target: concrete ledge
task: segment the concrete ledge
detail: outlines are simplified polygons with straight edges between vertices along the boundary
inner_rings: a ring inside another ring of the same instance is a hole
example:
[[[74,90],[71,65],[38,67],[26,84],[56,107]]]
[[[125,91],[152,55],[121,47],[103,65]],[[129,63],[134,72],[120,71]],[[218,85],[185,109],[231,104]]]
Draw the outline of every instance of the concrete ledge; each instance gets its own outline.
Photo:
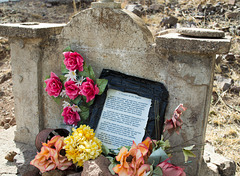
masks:
[[[59,35],[62,30],[62,28],[67,24],[41,23],[17,23],[13,24],[0,24],[0,36],[10,37],[25,38],[41,38],[53,35]]]
[[[196,38],[183,36],[177,33],[173,33],[169,32],[171,33],[164,34],[156,38],[156,48],[158,52],[164,51],[183,52],[190,53],[215,54],[221,54],[229,52],[231,39],[230,37],[226,37],[221,39],[209,38]]]

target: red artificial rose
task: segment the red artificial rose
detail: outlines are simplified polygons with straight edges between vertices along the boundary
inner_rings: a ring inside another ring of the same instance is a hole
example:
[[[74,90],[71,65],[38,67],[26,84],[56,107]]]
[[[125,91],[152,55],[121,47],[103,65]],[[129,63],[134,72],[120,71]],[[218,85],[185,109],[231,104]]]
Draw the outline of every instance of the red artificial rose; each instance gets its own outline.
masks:
[[[64,63],[67,69],[71,71],[80,70],[78,71],[83,71],[83,62],[84,62],[83,58],[79,53],[75,52],[64,52],[63,55],[65,56]]]
[[[78,125],[76,124],[80,121],[80,117],[78,113],[78,112],[73,110],[72,107],[68,106],[64,108],[62,114],[62,115],[64,118],[64,122],[68,125]]]
[[[69,98],[73,100],[78,96],[80,91],[80,87],[76,85],[74,81],[66,81],[64,85],[66,90],[66,95],[70,97]]]
[[[45,91],[47,91],[47,93],[51,96],[58,97],[61,92],[62,88],[62,84],[60,80],[56,74],[52,72],[51,71],[51,75],[49,79],[45,80],[46,86]]]
[[[161,167],[163,174],[163,176],[186,176],[186,174],[183,170],[183,169],[177,166],[173,165],[172,164],[167,162],[169,159],[169,158],[167,159],[156,166]]]
[[[81,95],[87,96],[85,97],[87,98],[86,102],[88,102],[94,99],[95,98],[95,94],[96,96],[99,92],[99,89],[96,84],[95,86],[93,80],[87,77],[86,79],[87,81],[82,83],[81,88],[80,96]]]

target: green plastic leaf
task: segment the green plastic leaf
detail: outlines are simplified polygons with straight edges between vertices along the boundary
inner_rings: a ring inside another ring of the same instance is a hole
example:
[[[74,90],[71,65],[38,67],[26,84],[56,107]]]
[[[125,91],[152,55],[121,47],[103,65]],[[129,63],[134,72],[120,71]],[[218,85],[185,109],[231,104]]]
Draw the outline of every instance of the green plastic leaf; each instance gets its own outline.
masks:
[[[61,67],[61,71],[63,74],[67,74],[69,71],[66,67],[63,61],[62,62]]]
[[[70,101],[76,105],[78,105],[81,100],[81,96],[79,96],[73,100]]]
[[[156,167],[153,172],[152,176],[163,176],[163,173],[161,168],[160,167]]]
[[[190,146],[185,147],[182,149],[187,150],[192,150],[193,149],[195,145],[192,145]]]
[[[60,75],[59,78],[63,84],[65,82],[67,78],[63,75]]]
[[[44,88],[46,88],[46,84],[45,81],[46,80],[50,78],[50,75],[47,75],[44,80]]]
[[[191,151],[195,145],[191,145],[193,146],[184,147],[182,150],[184,155],[185,161],[186,164],[188,160],[188,157],[196,157],[196,155]]]
[[[65,52],[72,52],[71,47],[69,46],[67,47],[62,51]]]
[[[166,154],[164,150],[161,149],[163,148],[160,148],[158,149],[153,152],[152,153],[149,157],[148,159],[148,163],[154,165],[152,166],[156,166],[161,162],[162,162],[168,158],[169,158],[167,154]]]
[[[103,143],[102,145],[102,152],[106,157],[110,152],[110,151],[107,146],[106,147]]]
[[[85,101],[86,106],[90,107],[88,106],[90,106],[94,103],[94,99],[90,101],[89,101],[87,104],[86,99],[87,101],[86,96],[82,96],[83,98],[84,103]]]
[[[96,83],[98,86],[99,90],[99,94],[97,95],[101,95],[104,91],[107,85],[108,81],[107,79],[98,79],[97,78]]]
[[[152,176],[153,174],[153,165],[150,165],[150,171],[146,173],[146,176]]]
[[[53,100],[58,104],[60,104],[62,99],[61,97],[56,97],[52,96]]]
[[[81,110],[80,115],[81,121],[84,121],[88,119],[89,115],[89,108],[85,106],[81,106],[79,107]]]
[[[117,174],[113,171],[113,168],[118,164],[112,163],[108,166],[108,168],[112,175],[113,175]]]
[[[94,81],[95,81],[95,74],[91,66],[88,66],[89,73],[89,77]]]
[[[89,77],[90,79],[90,75],[88,66],[84,63],[83,67],[83,71],[80,72],[79,70],[78,74],[80,77],[82,76],[85,77]]]

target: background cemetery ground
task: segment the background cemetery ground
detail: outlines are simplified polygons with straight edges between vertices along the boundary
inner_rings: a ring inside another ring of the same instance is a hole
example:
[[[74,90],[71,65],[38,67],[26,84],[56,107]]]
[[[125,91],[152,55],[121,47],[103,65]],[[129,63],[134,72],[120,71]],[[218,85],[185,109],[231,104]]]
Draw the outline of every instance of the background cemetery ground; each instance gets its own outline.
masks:
[[[165,29],[169,26],[182,26],[195,27],[193,26],[225,30],[226,35],[231,35],[233,38],[230,54],[222,56],[218,56],[215,72],[215,77],[212,101],[207,131],[206,140],[215,146],[217,152],[225,156],[233,159],[237,163],[238,175],[240,175],[240,137],[240,98],[239,94],[240,88],[240,36],[240,27],[238,22],[240,14],[240,3],[234,3],[234,0],[226,0],[221,3],[216,3],[220,1],[211,1],[211,3],[197,1],[179,2],[174,5],[174,1],[163,6],[161,2],[152,2],[145,0],[134,6],[128,6],[129,10],[132,10],[143,18],[146,23],[155,36],[161,31]],[[53,3],[46,3],[43,1],[37,1],[23,0],[16,3],[8,3],[0,4],[0,23],[36,21],[41,22],[54,22],[61,23],[68,22],[74,12],[72,3],[62,4],[60,0]],[[0,38],[0,109],[1,127],[6,129],[15,124],[14,113],[14,103],[12,91],[11,69],[10,64],[11,60],[8,42],[6,38]],[[79,2],[76,9],[81,11],[91,3],[84,1],[79,9]],[[122,2],[123,7],[127,7],[130,2]],[[199,5],[201,3],[202,10]]]

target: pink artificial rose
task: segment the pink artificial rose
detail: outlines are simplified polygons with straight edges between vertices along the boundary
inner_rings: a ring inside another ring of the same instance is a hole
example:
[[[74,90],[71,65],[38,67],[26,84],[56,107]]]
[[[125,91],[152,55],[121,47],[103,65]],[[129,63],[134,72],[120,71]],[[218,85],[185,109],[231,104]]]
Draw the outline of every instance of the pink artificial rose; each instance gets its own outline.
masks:
[[[84,62],[83,58],[79,53],[75,52],[64,52],[63,55],[65,56],[64,63],[67,69],[71,71],[80,70],[78,71],[83,71],[83,62]]]
[[[78,113],[78,112],[73,110],[72,107],[68,106],[64,108],[62,114],[62,115],[64,118],[64,122],[68,125],[77,125],[77,121],[78,122],[80,121],[80,117]]]
[[[94,85],[94,81],[91,79],[87,77],[87,79],[86,77],[87,81],[82,83],[81,88],[80,96],[81,95],[87,96],[85,97],[87,98],[86,102],[88,102],[94,99],[95,98],[95,94],[96,96],[99,92],[99,87],[98,89],[97,85]]]
[[[169,158],[159,164],[157,166],[161,167],[163,174],[163,176],[186,176],[186,174],[183,170],[183,169],[177,166],[173,165],[172,164],[167,162],[169,159]]]
[[[66,95],[70,97],[69,98],[73,100],[78,96],[80,91],[80,87],[75,84],[75,82],[70,80],[71,81],[66,81],[64,85],[66,90]]]
[[[45,91],[47,91],[47,93],[51,96],[58,97],[61,92],[62,88],[62,84],[60,80],[56,74],[52,72],[51,71],[51,75],[49,79],[45,80],[46,86]]]

